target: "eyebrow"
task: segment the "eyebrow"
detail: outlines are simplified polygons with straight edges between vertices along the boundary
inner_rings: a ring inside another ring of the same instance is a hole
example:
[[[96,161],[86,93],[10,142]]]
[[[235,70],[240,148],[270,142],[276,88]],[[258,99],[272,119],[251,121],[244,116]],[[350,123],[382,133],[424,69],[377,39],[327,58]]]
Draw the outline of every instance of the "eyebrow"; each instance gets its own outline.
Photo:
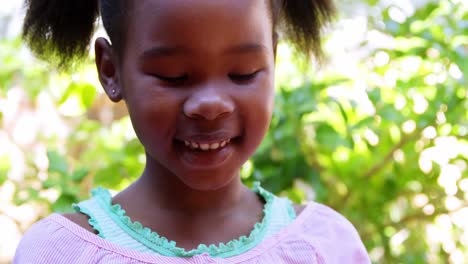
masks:
[[[141,58],[150,57],[170,56],[181,55],[185,55],[189,53],[189,50],[181,46],[159,46],[148,49],[142,53]],[[246,43],[230,47],[224,51],[225,54],[254,53],[263,52],[269,50],[265,46],[260,44],[254,43]]]
[[[176,46],[159,46],[148,49],[142,53],[141,58],[150,57],[167,56],[180,55],[187,54],[189,50],[182,48],[184,47]]]
[[[268,49],[263,45],[255,43],[247,43],[239,45],[227,49],[226,52],[227,53],[253,53],[267,51]]]

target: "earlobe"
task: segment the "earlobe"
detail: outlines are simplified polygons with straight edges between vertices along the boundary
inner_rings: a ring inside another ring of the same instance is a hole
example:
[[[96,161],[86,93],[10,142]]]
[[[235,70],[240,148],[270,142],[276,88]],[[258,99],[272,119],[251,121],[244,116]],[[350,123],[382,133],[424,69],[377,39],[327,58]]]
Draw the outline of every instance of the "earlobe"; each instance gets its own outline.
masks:
[[[100,82],[106,93],[109,98],[114,102],[119,102],[123,97],[122,89],[119,80],[115,56],[114,56],[112,47],[106,39],[102,38],[98,38],[95,42],[95,56],[96,64]]]

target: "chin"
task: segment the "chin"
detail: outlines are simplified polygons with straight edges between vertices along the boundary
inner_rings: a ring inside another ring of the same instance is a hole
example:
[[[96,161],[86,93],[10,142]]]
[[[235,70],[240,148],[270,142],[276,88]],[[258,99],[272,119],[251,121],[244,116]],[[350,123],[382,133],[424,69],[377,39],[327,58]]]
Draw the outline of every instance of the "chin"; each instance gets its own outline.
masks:
[[[239,176],[239,172],[237,171],[227,175],[225,170],[223,173],[213,171],[208,173],[207,172],[203,173],[194,173],[184,174],[184,176],[179,176],[180,181],[184,183],[187,187],[193,190],[200,191],[213,191],[221,189],[227,186],[237,180]]]

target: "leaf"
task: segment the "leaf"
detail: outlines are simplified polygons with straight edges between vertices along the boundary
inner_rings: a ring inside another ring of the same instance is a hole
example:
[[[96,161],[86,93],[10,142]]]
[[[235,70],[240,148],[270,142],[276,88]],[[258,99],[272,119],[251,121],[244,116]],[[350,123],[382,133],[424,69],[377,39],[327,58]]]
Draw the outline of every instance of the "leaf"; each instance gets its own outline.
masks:
[[[440,6],[440,4],[433,2],[429,2],[424,6],[416,11],[414,15],[414,17],[421,18],[426,19],[424,18],[429,18]]]
[[[341,102],[340,102],[336,100],[335,101],[339,108],[341,115],[342,116],[345,123],[348,124],[349,121],[348,116]]]
[[[10,170],[11,166],[11,161],[10,157],[5,155],[6,156],[0,156],[0,187],[8,178],[8,171]]]
[[[381,90],[379,88],[375,88],[373,89],[367,93],[368,96],[372,103],[375,105],[378,103],[381,103],[382,99],[382,97]]]
[[[72,173],[70,177],[72,181],[76,182],[80,182],[82,180],[89,174],[89,170],[86,168],[81,168],[77,170],[76,170]]]
[[[398,51],[403,52],[406,54],[411,54],[418,53],[420,52],[414,52],[421,49],[426,49],[431,46],[432,42],[428,42],[433,40],[432,35],[430,34],[424,35],[423,33],[423,38],[419,37],[396,37],[395,40],[395,46],[394,50]]]
[[[42,182],[42,188],[47,189],[48,189],[55,187],[59,187],[57,186],[61,183],[59,181],[58,183],[55,179],[51,179],[51,177],[48,178],[48,179]]]
[[[0,169],[0,185],[2,185],[8,178],[7,179],[7,175],[6,171]]]
[[[468,61],[467,57],[468,55],[468,51],[464,51],[464,48],[460,47],[456,47],[455,50],[454,60],[457,65],[462,72],[466,79],[467,77],[468,79]]]
[[[351,144],[340,135],[332,126],[327,123],[322,123],[317,127],[316,132],[316,138],[318,143],[325,149],[331,152],[335,150],[337,147],[341,146],[349,148],[351,147]]]
[[[386,104],[385,106],[380,109],[379,114],[382,118],[383,120],[391,122],[400,123],[405,119],[401,113],[401,112],[395,109],[393,105]]]
[[[94,100],[96,97],[97,92],[95,87],[93,85],[89,84],[82,84],[81,87],[81,102],[83,106],[87,109],[93,104]]]
[[[365,118],[352,125],[350,129],[352,131],[359,128],[368,128],[375,123],[375,117],[371,116],[369,116]]]
[[[95,86],[87,83],[82,83],[72,82],[67,88],[62,96],[59,101],[59,104],[62,105],[69,100],[73,100],[73,98],[77,98],[81,105],[82,109],[88,109],[93,104],[96,97],[97,93]]]
[[[55,212],[60,213],[68,213],[73,211],[72,206],[72,204],[77,202],[76,198],[74,196],[66,194],[62,194],[54,203],[52,206],[52,210]]]
[[[68,172],[68,164],[65,158],[54,151],[47,151],[47,156],[49,160],[49,166],[48,171],[51,172],[56,172],[62,175],[66,175]]]
[[[298,204],[302,203],[305,199],[305,195],[304,191],[298,188],[294,187],[293,187],[287,191],[287,195],[290,200],[291,198],[291,201],[297,204]]]

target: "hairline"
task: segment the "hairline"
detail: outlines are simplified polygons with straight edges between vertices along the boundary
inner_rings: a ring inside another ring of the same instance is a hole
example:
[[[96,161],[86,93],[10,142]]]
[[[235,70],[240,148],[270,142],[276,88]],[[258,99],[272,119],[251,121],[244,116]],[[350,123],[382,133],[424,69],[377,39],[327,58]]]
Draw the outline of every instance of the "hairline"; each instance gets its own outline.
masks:
[[[102,15],[104,12],[101,3],[103,1],[116,1],[114,0],[101,0],[100,3],[101,18],[102,18],[105,29],[108,34],[113,48],[116,52],[119,61],[121,60],[124,52],[127,40],[126,38],[128,31],[128,25],[129,17],[134,8],[134,1],[122,0],[118,0],[119,10],[119,14],[113,14],[113,20],[119,19],[116,21],[108,21],[105,23]],[[273,39],[277,34],[276,30],[279,17],[280,8],[279,6],[280,0],[265,0],[266,6],[269,10],[268,15],[272,28]],[[105,27],[107,23],[107,25],[109,28]],[[118,29],[112,27],[117,27]]]

